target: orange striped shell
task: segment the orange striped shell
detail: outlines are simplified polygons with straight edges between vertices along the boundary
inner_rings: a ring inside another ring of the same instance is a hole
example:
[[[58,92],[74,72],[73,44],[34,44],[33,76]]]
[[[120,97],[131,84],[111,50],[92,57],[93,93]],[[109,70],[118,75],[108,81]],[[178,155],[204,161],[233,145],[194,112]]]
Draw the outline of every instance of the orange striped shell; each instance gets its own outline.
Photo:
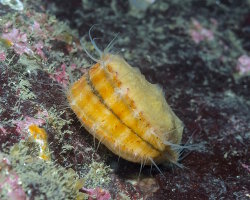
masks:
[[[96,138],[115,154],[131,162],[148,164],[157,163],[168,161],[176,163],[178,160],[178,152],[173,149],[171,144],[179,144],[182,137],[183,127],[182,123],[179,119],[173,112],[167,103],[162,92],[159,87],[148,82],[138,69],[131,67],[122,57],[115,55],[108,54],[103,57],[101,61],[92,66],[83,76],[70,87],[67,93],[69,104],[72,109],[87,130]]]

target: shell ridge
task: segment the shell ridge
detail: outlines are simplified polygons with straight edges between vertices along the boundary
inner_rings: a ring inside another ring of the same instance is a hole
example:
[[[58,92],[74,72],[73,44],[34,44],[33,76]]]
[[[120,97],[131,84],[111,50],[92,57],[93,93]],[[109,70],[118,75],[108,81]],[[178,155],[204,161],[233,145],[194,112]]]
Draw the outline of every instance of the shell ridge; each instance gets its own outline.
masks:
[[[155,147],[150,143],[143,138],[132,129],[124,123],[116,113],[114,113],[114,112],[105,102],[105,101],[99,93],[95,88],[95,87],[91,81],[90,78],[89,70],[88,72],[87,75],[87,81],[91,88],[93,92],[99,99],[102,103],[116,118],[124,125],[129,129],[130,129],[132,133],[133,133],[138,137],[144,142],[148,145],[153,149],[159,152],[160,154],[162,151]]]
[[[99,76],[103,77],[104,75],[105,77],[105,81],[108,80],[108,85],[113,85],[110,87],[114,88],[114,92],[118,88],[120,88],[120,85],[119,80],[116,80],[116,74],[112,69],[112,67],[107,64],[106,68],[97,69],[97,65],[95,65],[95,67],[91,72],[90,70],[89,78],[91,82],[92,87],[94,88],[95,92],[102,100],[108,109],[112,111],[120,120],[121,121],[129,128],[139,136],[145,141],[146,141],[153,146],[160,152],[164,151],[164,143],[159,140],[160,136],[156,131],[152,131],[155,133],[153,135],[149,135],[149,129],[154,129],[150,124],[144,117],[143,114],[139,114],[140,113],[138,110],[138,115],[139,115],[140,119],[135,119],[131,120],[131,117],[133,116],[127,115],[128,119],[124,116],[119,116],[118,112],[113,111],[115,110],[114,106],[119,106],[109,101],[114,101],[114,99],[119,98],[119,102],[120,101],[126,106],[125,111],[130,110],[130,111],[134,117],[134,109],[136,112],[137,110],[137,109],[132,99],[131,99],[125,95],[119,95],[123,97],[118,98],[116,93],[115,95],[113,91],[111,92],[113,93],[103,96],[103,91],[100,94],[99,90],[103,90],[103,84],[104,84]],[[121,113],[125,114],[121,109],[120,112]],[[113,100],[111,96],[113,95]],[[94,81],[92,84],[92,80]],[[106,86],[109,87],[111,86]]]

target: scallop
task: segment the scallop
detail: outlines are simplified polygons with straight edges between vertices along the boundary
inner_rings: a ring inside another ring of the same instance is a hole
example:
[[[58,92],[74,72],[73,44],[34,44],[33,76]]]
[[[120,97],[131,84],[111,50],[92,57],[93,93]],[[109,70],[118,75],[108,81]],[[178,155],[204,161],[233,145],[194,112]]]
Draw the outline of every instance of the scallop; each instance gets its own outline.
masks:
[[[176,116],[166,101],[162,91],[159,86],[149,83],[137,68],[130,66],[121,56],[105,53],[101,57],[81,78],[70,86],[67,92],[67,98],[70,106],[88,132],[96,138],[110,150],[115,154],[129,161],[136,163],[142,163],[148,165],[154,165],[168,161],[172,163],[178,163],[179,154],[180,152],[178,148],[181,141],[183,129],[183,124],[180,119]]]

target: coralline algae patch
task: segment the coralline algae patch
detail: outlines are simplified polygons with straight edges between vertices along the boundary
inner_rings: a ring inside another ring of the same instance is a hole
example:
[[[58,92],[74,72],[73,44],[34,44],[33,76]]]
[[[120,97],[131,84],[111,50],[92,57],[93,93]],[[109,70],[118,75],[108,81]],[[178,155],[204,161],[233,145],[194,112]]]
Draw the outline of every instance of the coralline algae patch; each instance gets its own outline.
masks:
[[[113,55],[106,55],[100,62],[95,65],[79,80],[70,87],[67,95],[69,103],[74,112],[89,132],[101,142],[105,144],[112,152],[127,160],[138,163],[152,164],[165,162],[166,160],[177,164],[179,155],[177,151],[173,150],[171,144],[175,145],[180,143],[182,136],[183,127],[182,123],[173,112],[165,100],[161,90],[156,86],[146,81],[139,71],[133,68],[120,57]]]

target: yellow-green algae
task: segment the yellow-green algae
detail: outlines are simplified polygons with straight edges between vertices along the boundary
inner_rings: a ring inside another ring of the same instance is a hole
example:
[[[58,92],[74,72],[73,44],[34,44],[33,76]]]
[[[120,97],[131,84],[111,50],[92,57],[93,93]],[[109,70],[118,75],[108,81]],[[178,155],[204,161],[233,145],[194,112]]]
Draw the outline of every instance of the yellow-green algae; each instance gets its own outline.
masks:
[[[84,184],[86,188],[93,188],[100,187],[104,188],[108,186],[111,180],[109,175],[111,171],[112,171],[110,167],[101,162],[92,161],[89,165],[85,164],[80,171],[80,176],[84,181],[85,184]]]
[[[30,142],[22,141],[12,147],[10,151],[10,159],[13,170],[17,173],[19,177],[22,182],[22,186],[27,195],[31,197],[35,193],[35,200],[44,199],[53,199],[57,200],[62,199],[86,199],[86,195],[78,191],[83,185],[83,180],[78,177],[78,176],[72,168],[66,169],[61,166],[57,165],[52,162],[48,162],[38,158],[39,147],[35,144]]]

